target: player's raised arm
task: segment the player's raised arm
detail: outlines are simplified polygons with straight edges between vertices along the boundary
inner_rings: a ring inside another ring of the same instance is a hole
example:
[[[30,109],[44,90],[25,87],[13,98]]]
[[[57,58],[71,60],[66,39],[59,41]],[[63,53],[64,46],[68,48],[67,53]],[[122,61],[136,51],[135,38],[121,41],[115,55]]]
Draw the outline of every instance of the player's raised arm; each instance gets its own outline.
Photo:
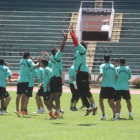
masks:
[[[74,26],[70,25],[69,29],[71,36],[72,39],[75,47],[77,47],[77,48],[81,54],[85,53],[87,48],[86,43],[83,41],[82,41],[79,43],[77,38],[74,32],[73,27]]]
[[[63,51],[65,46],[65,42],[67,41],[68,35],[69,34],[65,33],[62,29],[62,33],[64,37],[62,42],[60,46],[60,51],[62,52]]]
[[[73,27],[74,26],[70,25],[69,30],[71,35],[72,41],[73,39],[74,46],[78,46],[79,43],[73,29]]]

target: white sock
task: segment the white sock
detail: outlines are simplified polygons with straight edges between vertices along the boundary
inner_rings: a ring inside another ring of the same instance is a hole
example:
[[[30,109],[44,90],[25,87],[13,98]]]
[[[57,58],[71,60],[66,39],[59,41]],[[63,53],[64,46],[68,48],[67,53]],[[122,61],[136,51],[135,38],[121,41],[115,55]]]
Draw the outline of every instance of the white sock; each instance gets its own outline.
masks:
[[[90,107],[88,108],[87,109],[87,110],[91,110],[91,107]]]
[[[132,116],[132,112],[129,112],[129,115]]]
[[[95,102],[92,106],[94,107],[92,108],[96,108],[97,106]]]
[[[115,116],[120,117],[120,114],[118,113],[115,114],[117,115]]]

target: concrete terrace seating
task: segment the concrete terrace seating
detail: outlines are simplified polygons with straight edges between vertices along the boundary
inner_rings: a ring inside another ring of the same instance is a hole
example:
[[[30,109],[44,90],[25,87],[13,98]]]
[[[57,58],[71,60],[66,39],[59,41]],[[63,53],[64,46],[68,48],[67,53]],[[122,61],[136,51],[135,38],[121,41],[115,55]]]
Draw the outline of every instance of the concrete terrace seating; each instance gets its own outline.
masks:
[[[52,48],[57,47],[59,47],[63,37],[61,33],[62,28],[66,31],[67,31],[70,21],[72,12],[78,12],[80,1],[77,2],[68,0],[63,1],[65,0],[60,1],[56,0],[33,0],[35,1],[27,0],[22,1],[14,0],[4,0],[0,1],[0,54],[4,59],[10,63],[10,67],[12,71],[17,72],[19,71],[19,63],[25,50],[29,50],[30,51],[32,56],[36,57],[40,55],[41,55],[41,50],[44,49],[49,52],[50,52]],[[74,51],[72,42],[68,42],[67,41],[65,50],[63,56],[63,60],[64,71],[68,71],[68,68],[72,65],[73,61],[73,55]],[[73,2],[75,3],[73,6]]]
[[[81,0],[26,0],[22,1],[16,0],[1,0],[0,3],[0,56],[10,63],[10,67],[13,72],[19,72],[19,63],[25,50],[29,50],[32,56],[36,57],[41,54],[41,50],[44,49],[49,52],[55,47],[59,47],[62,39],[61,31],[63,28],[66,32],[70,23],[72,13],[76,12],[78,13],[80,5]],[[111,54],[112,60],[116,58],[120,58],[121,56],[125,57],[127,61],[127,65],[129,65],[134,75],[140,74],[140,26],[139,28],[140,20],[140,0],[134,0],[132,3],[132,0],[115,0],[115,13],[123,13],[122,25],[121,29],[119,42],[97,42],[95,53],[94,62],[90,67],[93,67],[92,71],[93,75],[99,72],[99,66],[103,61],[103,56],[106,52]],[[64,72],[68,72],[69,67],[73,64],[73,56],[74,52],[73,43],[70,41],[68,41],[63,55],[63,62]],[[118,20],[114,20],[115,23],[119,22]],[[77,22],[77,18],[72,21]],[[103,0],[106,1],[112,1],[110,0]],[[117,29],[114,31],[119,32]],[[115,36],[112,38],[115,39]]]

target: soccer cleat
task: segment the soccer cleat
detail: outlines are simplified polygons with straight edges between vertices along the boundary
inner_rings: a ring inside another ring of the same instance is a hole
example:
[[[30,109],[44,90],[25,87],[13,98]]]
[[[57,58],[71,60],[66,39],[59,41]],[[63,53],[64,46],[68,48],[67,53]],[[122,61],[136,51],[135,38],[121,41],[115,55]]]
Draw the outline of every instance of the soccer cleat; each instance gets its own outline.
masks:
[[[134,119],[133,116],[129,115],[129,120],[133,120]]]
[[[53,112],[49,112],[50,120],[55,119],[56,119],[55,114],[54,116]]]
[[[116,120],[116,116],[113,116],[112,120],[115,121]]]
[[[19,112],[21,113],[22,117],[26,117],[26,112],[24,111]]]
[[[88,116],[92,111],[93,113],[93,111],[92,107],[90,110],[87,109],[85,116]]]
[[[70,107],[71,112],[73,109],[73,107]]]
[[[94,108],[93,109],[93,115],[96,115],[97,113],[97,111],[98,107]]]
[[[42,114],[42,110],[36,110],[38,111],[34,112],[36,114]]]
[[[72,111],[77,111],[79,110],[75,107],[73,107]]]
[[[41,109],[42,113],[45,112],[45,108],[43,108]]]
[[[15,114],[19,117],[21,117],[20,113],[17,109],[15,112]]]
[[[2,111],[0,111],[0,115],[3,115],[5,113]]]
[[[63,114],[62,116],[59,112],[56,111],[55,113],[55,117],[58,118],[63,118]]]
[[[62,116],[63,116],[64,112],[61,108],[59,111]]]
[[[104,115],[99,119],[102,120],[106,120],[106,116]]]

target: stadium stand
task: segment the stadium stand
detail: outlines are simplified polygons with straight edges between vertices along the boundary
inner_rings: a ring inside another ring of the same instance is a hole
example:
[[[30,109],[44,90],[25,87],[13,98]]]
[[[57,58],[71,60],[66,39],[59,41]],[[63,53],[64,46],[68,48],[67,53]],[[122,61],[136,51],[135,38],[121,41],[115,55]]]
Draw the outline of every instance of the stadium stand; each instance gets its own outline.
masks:
[[[81,0],[26,0],[22,1],[16,0],[1,0],[0,3],[0,54],[4,59],[10,63],[10,67],[14,74],[19,71],[19,62],[22,57],[22,53],[26,50],[30,51],[32,56],[36,57],[41,55],[41,50],[44,49],[49,52],[53,48],[59,46],[62,39],[61,31],[63,28],[66,32],[71,23],[75,23],[73,24],[76,25]],[[110,54],[111,52],[112,59],[119,58],[123,55],[127,60],[127,65],[129,65],[134,75],[140,75],[140,30],[139,26],[140,22],[140,0],[134,0],[133,2],[130,0],[121,1],[123,0],[114,0],[115,4],[115,17],[112,38],[110,42],[89,42],[88,51],[87,62],[93,74],[98,73],[99,69],[99,65],[102,63],[105,52]],[[63,56],[63,60],[64,72],[68,72],[69,67],[72,65],[74,51],[72,43],[70,39],[67,42],[65,50]],[[110,0],[103,0],[106,1],[112,1]],[[97,7],[99,5],[94,5]]]

